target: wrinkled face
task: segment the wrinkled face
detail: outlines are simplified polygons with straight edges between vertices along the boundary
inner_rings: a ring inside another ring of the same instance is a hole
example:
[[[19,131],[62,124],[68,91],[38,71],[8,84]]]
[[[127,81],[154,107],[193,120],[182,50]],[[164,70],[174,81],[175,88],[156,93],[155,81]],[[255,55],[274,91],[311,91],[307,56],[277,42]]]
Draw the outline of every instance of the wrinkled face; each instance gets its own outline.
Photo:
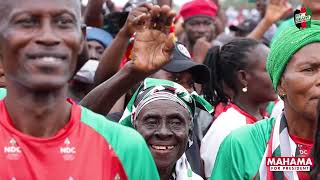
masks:
[[[195,43],[197,39],[204,37],[205,37],[208,42],[211,42],[214,38],[216,36],[215,32],[215,28],[214,21],[210,18],[206,17],[196,16],[197,17],[193,17],[185,22],[184,25],[185,31],[190,42],[193,44]]]
[[[138,116],[136,121],[135,126],[138,132],[143,136],[147,143],[152,154],[158,169],[172,167],[185,151],[187,146],[189,131],[190,117],[187,110],[182,106],[175,102],[166,100],[159,100],[150,103],[142,109]]]
[[[195,81],[194,81],[191,73],[186,71],[179,73],[171,73],[163,70],[159,70],[159,71],[152,75],[153,78],[169,80],[177,83],[184,87],[190,93],[194,91],[195,91],[194,84],[195,86]]]
[[[249,53],[248,57],[252,63],[248,65],[247,70],[248,68],[248,73],[249,75],[247,80],[248,82],[248,95],[252,101],[254,101],[258,103],[262,103],[275,100],[277,99],[277,96],[273,88],[272,83],[268,74],[266,70],[266,62],[267,56],[269,52],[269,48],[266,46],[262,44],[261,44],[252,49],[250,55]]]
[[[286,95],[284,99],[285,105],[285,109],[288,108],[297,115],[301,116],[312,121],[316,120],[316,109],[318,101],[320,97],[320,43],[314,43],[306,46],[299,50],[292,58],[289,62],[283,75],[280,83],[278,86],[278,92],[283,91]]]
[[[97,41],[91,40],[92,41],[87,41],[88,49],[89,59],[96,60],[100,61],[105,48],[104,47],[104,46]]]
[[[71,77],[76,66],[77,55],[81,52],[83,45],[83,39],[80,26],[80,2],[76,0],[52,0],[48,1],[40,0],[9,0],[11,11],[9,11],[6,18],[2,19],[0,39],[1,46],[0,51],[2,58],[2,62],[6,76],[6,80],[16,83],[33,90],[49,90],[65,86],[68,81]]]

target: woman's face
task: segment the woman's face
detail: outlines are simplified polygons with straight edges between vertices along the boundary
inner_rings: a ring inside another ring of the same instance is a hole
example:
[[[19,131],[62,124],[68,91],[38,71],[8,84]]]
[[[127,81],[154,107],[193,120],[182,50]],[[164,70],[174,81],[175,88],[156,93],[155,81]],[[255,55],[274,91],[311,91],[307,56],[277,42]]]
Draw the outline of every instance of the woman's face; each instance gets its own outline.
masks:
[[[190,117],[188,111],[182,106],[175,102],[166,100],[159,100],[152,102],[143,108],[137,117],[135,124],[137,130],[145,139],[152,154],[158,169],[168,168],[172,167],[185,151],[187,146],[188,139],[189,133]]]
[[[316,109],[318,101],[320,97],[320,43],[314,43],[306,46],[301,49],[293,56],[291,60],[288,64],[280,82],[278,86],[278,92],[286,94],[284,100],[286,109],[287,107],[289,111],[294,113],[294,116],[303,117],[312,121],[316,120]]]
[[[262,44],[251,50],[251,52],[248,56],[250,62],[247,68],[248,76],[247,75],[248,90],[247,94],[251,100],[259,103],[263,103],[271,101],[277,99],[277,95],[274,90],[272,86],[272,83],[268,74],[266,70],[266,62],[267,56],[269,52],[269,48]]]

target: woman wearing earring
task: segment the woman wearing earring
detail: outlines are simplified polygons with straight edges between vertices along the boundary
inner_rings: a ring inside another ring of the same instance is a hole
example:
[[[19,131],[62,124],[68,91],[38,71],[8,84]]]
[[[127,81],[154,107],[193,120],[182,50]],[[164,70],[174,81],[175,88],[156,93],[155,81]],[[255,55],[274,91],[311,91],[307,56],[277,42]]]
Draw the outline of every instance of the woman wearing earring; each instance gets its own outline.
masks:
[[[286,28],[274,42],[271,48],[267,63],[267,70],[271,78],[274,89],[284,101],[284,111],[276,118],[272,118],[255,123],[254,125],[246,126],[232,132],[224,141],[221,145],[213,169],[211,179],[264,179],[269,180],[273,179],[304,180],[310,179],[309,172],[297,171],[271,171],[266,162],[267,158],[288,157],[302,157],[306,158],[311,157],[311,153],[314,142],[314,133],[318,130],[316,125],[317,113],[317,106],[320,96],[320,21],[312,20],[310,28],[300,29],[294,26]],[[319,149],[314,150],[319,152]]]
[[[221,47],[215,47],[209,50],[205,63],[210,67],[212,80],[210,85],[205,88],[205,97],[211,101],[215,108],[214,121],[207,133],[204,137],[201,144],[201,156],[204,161],[206,178],[210,178],[215,159],[221,143],[224,139],[231,131],[248,124],[252,124],[261,119],[266,118],[265,114],[260,111],[268,102],[278,98],[272,87],[272,84],[266,71],[266,59],[270,48],[252,39],[243,38],[245,39],[237,39],[230,42]]]

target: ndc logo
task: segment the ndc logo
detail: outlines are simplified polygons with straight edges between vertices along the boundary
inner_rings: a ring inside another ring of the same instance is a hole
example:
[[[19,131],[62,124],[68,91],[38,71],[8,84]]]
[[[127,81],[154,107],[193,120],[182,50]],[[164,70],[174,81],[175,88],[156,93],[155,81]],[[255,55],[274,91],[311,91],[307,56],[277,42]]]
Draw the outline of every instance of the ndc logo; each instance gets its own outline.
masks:
[[[11,138],[9,142],[10,146],[5,146],[3,150],[4,154],[6,154],[7,159],[12,160],[19,160],[21,156],[22,152],[20,148],[17,144],[16,140],[13,138]]]
[[[66,138],[64,142],[64,146],[59,149],[60,150],[60,154],[63,156],[64,160],[69,161],[71,161],[75,159],[76,149],[75,147],[71,146],[71,142],[70,142],[69,138]]]
[[[298,9],[294,11],[294,21],[297,28],[301,29],[310,28],[311,26],[311,21],[312,13],[310,9],[305,7],[302,7],[300,10]]]
[[[60,149],[60,153],[63,154],[75,154],[76,152],[74,147],[70,148],[71,147],[61,147]]]

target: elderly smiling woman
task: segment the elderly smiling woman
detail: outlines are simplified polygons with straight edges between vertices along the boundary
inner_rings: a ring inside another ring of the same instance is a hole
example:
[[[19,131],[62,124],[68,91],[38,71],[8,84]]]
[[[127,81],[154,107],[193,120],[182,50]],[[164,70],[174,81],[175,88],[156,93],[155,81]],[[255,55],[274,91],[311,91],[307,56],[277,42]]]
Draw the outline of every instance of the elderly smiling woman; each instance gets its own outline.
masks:
[[[191,139],[194,113],[197,106],[211,113],[213,110],[210,104],[205,100],[194,92],[190,94],[179,84],[166,80],[147,78],[136,92],[130,101],[120,121],[123,125],[129,126],[134,128],[143,136],[147,143],[155,161],[161,178],[161,180],[198,180],[203,179],[192,171],[184,153],[188,147],[192,143]]]
[[[282,114],[277,117],[261,121],[253,125],[249,125],[232,132],[224,141],[219,150],[218,155],[212,173],[211,179],[251,179],[255,178],[260,179],[310,179],[309,172],[297,171],[284,171],[278,172],[272,171],[266,165],[266,157],[310,157],[314,138],[313,134],[316,129],[317,108],[317,104],[320,97],[320,21],[313,20],[310,28],[301,30],[293,26],[286,28],[275,41],[271,48],[267,63],[267,70],[271,78],[274,88],[284,101],[284,110]]]

